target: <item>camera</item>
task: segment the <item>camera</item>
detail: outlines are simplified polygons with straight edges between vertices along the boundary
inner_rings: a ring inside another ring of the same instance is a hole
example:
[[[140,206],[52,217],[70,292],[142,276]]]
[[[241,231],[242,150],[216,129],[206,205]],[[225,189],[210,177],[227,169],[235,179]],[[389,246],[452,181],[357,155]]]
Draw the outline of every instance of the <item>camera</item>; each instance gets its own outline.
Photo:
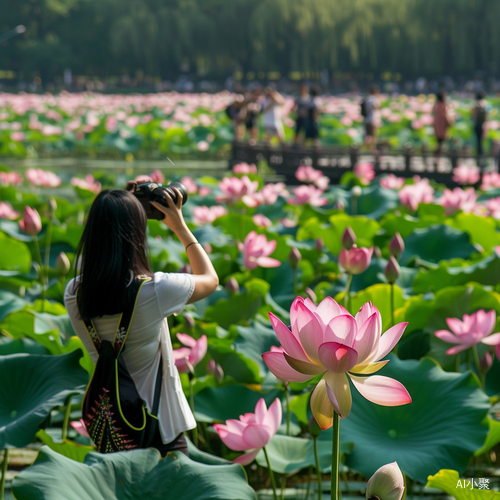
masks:
[[[147,182],[143,183],[127,183],[127,189],[140,201],[146,212],[148,220],[149,219],[163,220],[166,215],[151,205],[151,202],[156,202],[168,208],[167,196],[170,196],[176,204],[178,196],[176,191],[172,188],[176,188],[182,193],[182,204],[184,205],[188,199],[188,194],[187,189],[181,182],[171,182],[165,186],[152,182]]]

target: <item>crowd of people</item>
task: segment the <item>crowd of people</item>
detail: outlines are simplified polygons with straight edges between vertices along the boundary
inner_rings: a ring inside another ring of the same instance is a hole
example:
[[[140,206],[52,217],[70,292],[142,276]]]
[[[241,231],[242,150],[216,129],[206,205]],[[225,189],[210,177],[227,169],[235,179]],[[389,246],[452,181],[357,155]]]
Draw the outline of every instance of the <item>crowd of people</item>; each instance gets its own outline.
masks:
[[[285,103],[284,97],[276,90],[270,87],[251,91],[244,91],[227,107],[226,113],[232,122],[236,141],[244,141],[247,134],[249,145],[255,145],[259,137],[259,116],[262,116],[261,123],[264,133],[264,141],[270,143],[275,137],[280,145],[284,145],[284,131],[281,108]],[[319,119],[320,110],[316,98],[318,94],[317,88],[302,84],[299,89],[299,94],[291,111],[295,118],[293,146],[308,145],[320,146]],[[360,112],[364,122],[364,146],[368,151],[376,152],[377,146],[376,110],[380,108],[379,87],[373,84],[360,104]],[[436,94],[436,99],[433,110],[433,124],[437,146],[435,152],[438,157],[442,154],[444,142],[449,139],[449,130],[453,122],[446,96],[446,90],[439,90]],[[475,103],[471,110],[471,116],[476,144],[477,157],[484,155],[484,132],[490,106],[486,100],[486,93],[481,90],[476,92]]]
[[[257,143],[259,131],[258,126],[258,118],[262,115],[261,124],[264,131],[264,140],[269,143],[273,138],[277,139],[280,145],[284,145],[285,136],[281,108],[285,102],[284,97],[276,90],[270,87],[252,91],[247,91],[239,95],[226,109],[227,116],[231,119],[234,129],[235,141],[243,141],[248,134],[249,144],[253,145]],[[300,88],[299,95],[295,101],[292,111],[296,116],[294,137],[293,144],[298,146],[304,143],[311,143],[319,147],[319,112],[316,97],[318,93],[317,89],[303,84]]]

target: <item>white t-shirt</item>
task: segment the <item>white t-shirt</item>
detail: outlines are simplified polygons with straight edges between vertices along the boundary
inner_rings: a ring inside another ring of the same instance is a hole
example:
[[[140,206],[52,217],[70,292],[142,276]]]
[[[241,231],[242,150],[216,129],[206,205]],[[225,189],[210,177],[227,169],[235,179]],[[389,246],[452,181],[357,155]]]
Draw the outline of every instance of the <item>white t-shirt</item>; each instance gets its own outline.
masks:
[[[196,422],[183,392],[178,371],[173,360],[172,345],[166,316],[180,313],[194,291],[194,280],[190,274],[167,273],[157,272],[152,280],[144,283],[140,291],[123,355],[125,363],[142,399],[146,401],[149,411],[153,406],[155,384],[161,355],[163,362],[163,375],[158,417],[160,433],[165,444],[175,439],[182,432],[196,427]],[[73,327],[95,364],[98,355],[79,314],[73,278],[68,284],[65,291],[64,301]],[[110,315],[92,320],[101,339],[112,341],[121,315]]]
[[[264,103],[263,106],[264,111],[262,117],[262,125],[264,128],[273,129],[279,132],[283,129],[280,106],[277,102],[269,98],[267,98]]]
[[[366,99],[366,112],[365,123],[369,123],[370,124],[374,123],[375,117],[375,109],[380,106],[380,102],[377,97],[373,95],[369,95]]]

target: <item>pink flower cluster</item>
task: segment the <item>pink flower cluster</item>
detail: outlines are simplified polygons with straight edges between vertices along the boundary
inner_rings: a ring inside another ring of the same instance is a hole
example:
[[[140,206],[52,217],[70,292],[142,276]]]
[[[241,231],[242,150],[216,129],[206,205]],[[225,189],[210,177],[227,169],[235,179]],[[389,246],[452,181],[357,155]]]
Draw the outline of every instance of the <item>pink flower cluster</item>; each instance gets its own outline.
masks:
[[[328,203],[328,201],[326,198],[322,198],[323,190],[319,189],[312,185],[302,185],[297,187],[293,191],[295,196],[288,200],[288,203],[295,205],[301,205],[308,204],[312,206],[322,206]]]
[[[427,178],[421,179],[417,175],[414,178],[414,184],[405,185],[398,193],[400,200],[403,205],[408,206],[413,211],[415,211],[420,203],[432,203],[434,200],[434,188],[431,187]]]
[[[32,185],[44,187],[58,187],[61,183],[61,179],[54,173],[49,171],[45,171],[41,169],[28,169],[25,174],[27,179]]]
[[[246,268],[251,270],[257,268],[258,266],[268,268],[277,267],[282,264],[279,260],[269,257],[275,250],[277,243],[275,240],[268,241],[264,234],[258,234],[254,231],[251,231],[246,237],[243,243],[238,243],[238,249],[244,253],[244,264]]]
[[[75,177],[71,179],[71,184],[76,187],[98,194],[101,191],[102,187],[101,183],[95,180],[91,174],[88,174],[84,179],[80,179]]]
[[[443,206],[446,210],[446,214],[452,214],[460,210],[461,210],[465,213],[469,213],[473,212],[476,206],[476,196],[474,188],[470,187],[465,190],[459,187],[457,187],[452,190],[446,188],[437,203]]]
[[[209,207],[205,206],[198,206],[193,209],[194,222],[198,224],[202,224],[211,223],[217,218],[227,214],[227,210],[223,207],[219,205]]]
[[[258,186],[258,181],[251,181],[247,176],[243,176],[241,179],[237,177],[225,177],[219,184],[219,188],[222,192],[222,194],[215,197],[218,202],[225,202],[229,204],[234,204],[241,200],[246,205],[250,207],[254,207],[258,205],[258,201],[252,196],[257,192]]]
[[[312,166],[303,165],[299,166],[294,176],[300,181],[305,183],[309,183],[313,184],[320,189],[324,190],[328,188],[329,182],[329,178],[323,175],[322,171],[314,169]]]
[[[0,218],[6,219],[13,220],[17,219],[19,217],[20,213],[13,209],[13,207],[7,202],[1,202],[0,200]]]

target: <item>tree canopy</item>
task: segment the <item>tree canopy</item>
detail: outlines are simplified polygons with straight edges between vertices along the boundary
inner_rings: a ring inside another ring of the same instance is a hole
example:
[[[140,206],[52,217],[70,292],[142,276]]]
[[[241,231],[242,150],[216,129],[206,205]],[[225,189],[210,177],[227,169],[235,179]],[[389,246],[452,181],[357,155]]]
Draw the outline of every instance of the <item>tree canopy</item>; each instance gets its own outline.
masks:
[[[163,0],[3,0],[0,28],[2,33],[20,24],[26,25],[26,33],[0,44],[0,70],[11,70],[24,80],[38,75],[44,80],[60,77],[65,68],[70,68],[73,74],[102,77],[143,74],[164,79],[174,77],[182,68],[201,77],[222,77],[237,71],[243,73],[273,72],[286,76],[294,72],[319,72],[325,70],[379,75],[384,72],[400,72],[406,77],[442,75],[459,75],[481,70],[496,70],[500,57],[500,35],[496,20],[500,18],[500,2],[494,0]]]

